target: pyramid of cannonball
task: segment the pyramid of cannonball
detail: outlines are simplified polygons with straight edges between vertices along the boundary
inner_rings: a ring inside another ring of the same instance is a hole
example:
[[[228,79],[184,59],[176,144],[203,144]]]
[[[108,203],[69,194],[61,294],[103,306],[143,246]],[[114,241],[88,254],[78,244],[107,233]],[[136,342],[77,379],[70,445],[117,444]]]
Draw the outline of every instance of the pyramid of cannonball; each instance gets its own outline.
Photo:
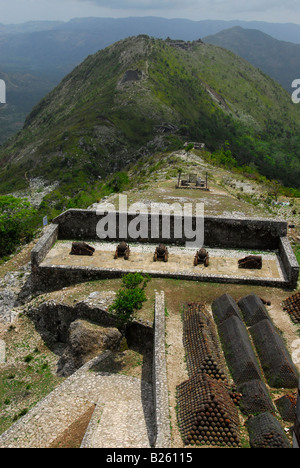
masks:
[[[293,322],[297,324],[300,323],[300,294],[299,292],[295,294],[286,299],[283,303],[283,310],[287,311],[287,312],[290,316]]]
[[[267,381],[270,386],[274,388],[294,388],[298,387],[298,383],[299,377],[298,372],[286,348],[283,340],[270,320],[262,320],[254,325],[249,329],[255,346]]]
[[[225,321],[233,316],[237,317],[241,320],[243,320],[242,314],[233,298],[228,294],[226,293],[214,300],[212,304],[212,310],[215,321],[218,326]]]
[[[257,295],[253,294],[249,294],[249,295],[241,299],[238,303],[238,305],[242,312],[246,325],[249,326],[253,325],[261,320],[269,319],[269,315],[267,311],[265,306],[262,301]]]
[[[240,408],[243,413],[247,415],[265,412],[269,411],[274,413],[275,409],[271,399],[267,388],[263,381],[258,379],[254,379],[243,383],[237,386],[237,390],[241,393],[242,396],[240,400]]]
[[[178,411],[178,420],[183,440],[185,445],[204,446],[202,445],[238,447],[240,442],[239,433],[239,419],[237,410],[223,382],[215,379],[205,374],[196,374],[189,380],[184,382],[177,387]]]
[[[290,444],[279,422],[273,415],[268,412],[249,418],[246,424],[249,434],[250,440],[250,444],[251,448],[290,448]]]
[[[261,374],[257,360],[246,328],[243,322],[237,316],[232,316],[218,325],[218,329],[220,338],[223,348],[227,363],[231,370],[232,376],[236,385],[255,379],[261,380]]]
[[[212,320],[207,313],[204,305],[199,303],[189,303],[185,309],[183,315],[183,342],[186,354],[188,373],[190,377],[199,372],[205,372],[218,379],[225,380],[226,376],[225,366],[222,359],[220,347]]]
[[[289,422],[295,422],[296,418],[297,395],[297,394],[297,392],[293,394],[284,395],[275,402],[278,410],[283,420]]]

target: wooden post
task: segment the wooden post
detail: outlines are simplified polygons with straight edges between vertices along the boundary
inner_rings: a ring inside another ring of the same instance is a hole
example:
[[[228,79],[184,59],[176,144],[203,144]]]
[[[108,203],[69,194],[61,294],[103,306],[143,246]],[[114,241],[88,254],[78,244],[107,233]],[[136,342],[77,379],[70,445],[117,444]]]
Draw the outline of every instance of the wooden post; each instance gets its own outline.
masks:
[[[178,173],[178,187],[180,187],[181,177],[181,170],[179,170]]]

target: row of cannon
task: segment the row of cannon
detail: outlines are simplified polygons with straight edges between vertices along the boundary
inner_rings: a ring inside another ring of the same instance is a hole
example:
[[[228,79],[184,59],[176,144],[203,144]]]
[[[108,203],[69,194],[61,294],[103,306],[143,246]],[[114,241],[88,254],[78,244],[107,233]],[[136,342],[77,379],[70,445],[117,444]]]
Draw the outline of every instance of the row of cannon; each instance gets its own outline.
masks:
[[[262,268],[262,257],[260,256],[249,255],[249,256],[239,260],[238,261],[239,268],[260,269]],[[85,255],[92,256],[96,250],[94,248],[83,242],[73,242],[72,246],[71,255]],[[204,248],[200,248],[202,249],[197,250],[194,259],[194,266],[201,264],[208,268],[210,260],[208,251]],[[154,262],[161,260],[168,263],[169,257],[169,252],[167,247],[161,242],[156,248],[153,257]],[[128,261],[130,254],[130,247],[125,241],[121,241],[117,246],[114,255],[115,260],[121,257]]]
[[[72,242],[72,248],[70,254],[73,255],[79,255],[92,256],[96,250],[94,248],[83,242]],[[130,247],[124,240],[117,245],[114,255],[114,259],[119,259],[117,258],[122,257],[126,260],[128,260],[130,255]],[[169,258],[169,253],[168,249],[164,244],[160,243],[156,248],[153,257],[153,261],[162,260],[167,263]],[[202,248],[196,252],[194,259],[194,265],[204,264],[206,268],[209,264],[209,255],[206,249]]]

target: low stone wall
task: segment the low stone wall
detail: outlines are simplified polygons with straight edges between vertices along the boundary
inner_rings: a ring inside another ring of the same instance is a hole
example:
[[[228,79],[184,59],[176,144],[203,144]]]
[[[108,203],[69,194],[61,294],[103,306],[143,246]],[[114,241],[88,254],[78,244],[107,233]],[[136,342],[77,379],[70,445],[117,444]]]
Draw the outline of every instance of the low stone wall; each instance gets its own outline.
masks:
[[[171,442],[170,423],[169,408],[167,376],[165,346],[165,307],[164,292],[156,293],[155,304],[155,320],[154,343],[153,377],[153,388],[156,417],[156,448],[171,448]]]
[[[42,304],[38,308],[31,307],[27,310],[26,314],[34,323],[38,331],[41,335],[44,341],[50,346],[57,342],[66,343],[68,338],[68,331],[71,323],[76,320],[81,319],[91,321],[105,327],[115,327],[116,323],[113,318],[105,309],[94,305],[90,306],[85,302],[79,302],[73,307],[65,304],[49,301]],[[126,336],[129,346],[145,351],[153,349],[153,341],[154,337],[153,326],[152,322],[145,322],[134,320],[127,328]]]
[[[51,224],[47,229],[45,233],[37,243],[31,252],[31,264],[33,269],[39,266],[55,243],[57,241],[58,237],[59,226],[56,224]]]
[[[129,345],[139,349],[144,352],[153,350],[153,358],[152,379],[156,434],[154,444],[156,448],[171,448],[171,442],[168,391],[166,362],[165,337],[165,307],[164,292],[156,293],[155,304],[155,315],[154,328],[152,323],[135,320],[128,328],[126,336]],[[32,307],[28,309],[26,313],[35,324],[42,337],[46,342],[50,346],[57,342],[67,342],[68,330],[71,323],[79,318],[87,319],[105,326],[114,326],[115,324],[111,316],[103,309],[94,306],[90,306],[84,302],[77,303],[74,307],[52,301],[44,303],[36,308]]]
[[[6,361],[6,343],[2,340],[0,340],[0,364],[4,364]]]
[[[56,265],[54,266],[41,266],[35,269],[34,279],[34,289],[40,293],[53,290],[60,289],[78,283],[97,280],[119,278],[125,275],[133,272],[133,270],[119,269],[121,270],[115,270],[104,268],[78,267],[71,266]],[[260,278],[243,277],[243,276],[204,274],[202,275],[189,273],[183,274],[183,273],[148,271],[147,272],[152,278],[163,278],[200,281],[205,282],[232,284],[238,284],[253,285],[271,287],[287,288],[291,287],[292,289],[296,286],[288,284],[288,279]]]
[[[284,267],[287,277],[288,284],[290,285],[291,289],[297,288],[297,284],[299,273],[299,265],[294,253],[292,249],[289,241],[287,237],[281,237],[279,241],[279,255]]]

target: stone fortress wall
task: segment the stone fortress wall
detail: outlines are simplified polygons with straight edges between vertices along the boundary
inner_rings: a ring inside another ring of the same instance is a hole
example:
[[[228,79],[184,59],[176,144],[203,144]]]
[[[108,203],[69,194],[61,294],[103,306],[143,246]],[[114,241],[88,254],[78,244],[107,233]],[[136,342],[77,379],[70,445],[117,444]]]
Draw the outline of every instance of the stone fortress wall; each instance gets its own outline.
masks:
[[[205,281],[252,284],[285,287],[291,289],[296,288],[299,272],[299,266],[287,237],[287,222],[268,219],[210,217],[204,217],[204,247],[209,248],[276,252],[278,260],[281,265],[283,279],[265,278],[245,278],[242,273],[237,277],[220,275],[205,275],[196,277],[191,274],[179,275],[183,279],[195,279]],[[65,286],[84,281],[117,277],[128,272],[125,264],[123,271],[110,269],[81,266],[43,265],[43,261],[57,240],[96,242],[102,240],[97,237],[97,225],[107,214],[90,210],[70,209],[54,219],[43,236],[32,251],[32,271],[36,286],[40,290],[54,289],[59,286]],[[183,246],[192,239],[186,237],[183,218],[173,214],[169,215],[170,233],[167,237],[163,236],[164,219],[162,214],[156,215],[148,213],[138,215],[146,222],[147,229],[142,238],[136,239],[131,236],[128,227],[137,217],[137,213],[125,213],[115,212],[116,230],[115,242],[122,240],[137,245],[161,243],[169,245]],[[199,217],[191,216],[189,220],[192,232],[196,232],[200,223]],[[151,276],[171,277],[178,277],[176,273],[167,272],[161,273],[150,272]],[[178,227],[182,222],[182,235],[178,238]],[[154,222],[158,228],[154,236],[152,228]]]
[[[204,219],[205,233],[204,242],[206,247],[258,250],[269,250],[276,251],[282,263],[285,273],[285,287],[292,288],[296,287],[299,271],[299,267],[287,238],[287,225],[283,222],[270,220],[209,217]],[[32,272],[38,290],[44,286],[50,288],[57,286],[62,287],[61,280],[76,282],[104,277],[111,277],[120,273],[85,267],[71,267],[59,268],[55,266],[43,267],[43,261],[58,240],[67,240],[98,241],[96,228],[98,223],[105,216],[89,210],[69,210],[56,218],[46,230],[44,235],[32,250]],[[165,306],[163,293],[157,293],[155,303],[155,318],[152,337],[153,349],[153,366],[152,381],[154,430],[152,446],[164,448],[170,448],[170,435],[169,410],[165,352]],[[0,437],[0,446],[29,444],[25,436],[30,424],[35,424],[38,415],[48,412],[49,403],[53,409],[53,398],[58,392],[54,392]],[[171,234],[170,239],[165,239],[160,236],[156,239],[152,239],[150,228],[148,237],[136,240],[127,235],[125,240],[129,242],[148,243],[163,242],[169,245],[174,243],[183,247],[187,239],[183,238],[177,239],[174,235],[174,228],[175,218],[171,216]],[[96,407],[95,417],[91,421],[84,442],[87,447],[96,446],[103,442],[95,436],[102,433],[95,429],[95,422],[99,419]],[[49,426],[39,426],[39,432],[33,427],[32,433],[42,435],[41,445],[44,446],[49,437]],[[58,432],[66,430],[65,426],[55,427],[51,428],[53,438]],[[298,440],[298,426],[296,425],[294,439],[294,447]],[[84,371],[81,369],[71,377],[71,382]],[[127,214],[128,223],[135,218],[137,214]],[[118,228],[120,221],[120,213],[116,213]],[[151,226],[151,215],[146,215]],[[192,223],[194,227],[197,221],[193,218]],[[79,416],[74,413],[74,420]],[[232,278],[228,278],[228,282],[232,282]],[[63,405],[62,400],[57,406]],[[116,237],[115,241],[122,240]],[[297,414],[299,420],[299,410]]]

